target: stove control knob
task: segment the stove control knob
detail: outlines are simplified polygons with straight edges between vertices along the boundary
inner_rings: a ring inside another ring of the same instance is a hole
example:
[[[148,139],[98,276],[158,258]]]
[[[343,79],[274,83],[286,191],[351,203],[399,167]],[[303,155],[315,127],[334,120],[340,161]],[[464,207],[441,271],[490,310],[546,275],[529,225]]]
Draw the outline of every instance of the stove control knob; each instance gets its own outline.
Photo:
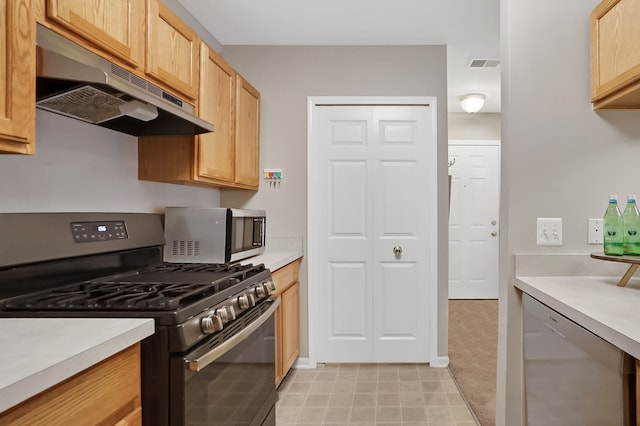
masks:
[[[215,310],[215,316],[220,318],[223,324],[226,323],[228,323],[230,319],[229,319],[226,307],[222,307]]]
[[[234,306],[224,306],[215,310],[215,315],[220,317],[223,323],[227,323],[236,319],[235,311],[233,307]]]
[[[256,296],[260,299],[264,298],[267,294],[267,291],[264,285],[261,284],[254,287],[255,293]]]
[[[233,306],[227,306],[223,307],[227,310],[228,316],[230,321],[235,320],[236,318],[235,310]]]
[[[245,309],[249,308],[249,300],[248,295],[244,294],[239,296],[238,295],[237,302],[240,309]]]
[[[219,316],[215,315],[210,315],[212,316],[205,317],[201,319],[201,330],[206,334],[210,334],[222,330],[223,326],[222,320]]]
[[[256,304],[255,296],[252,294],[248,293],[247,295],[248,301],[250,307],[254,307]]]
[[[271,280],[268,281],[264,283],[264,285],[267,290],[268,294],[271,294],[275,292],[276,290],[275,283]]]

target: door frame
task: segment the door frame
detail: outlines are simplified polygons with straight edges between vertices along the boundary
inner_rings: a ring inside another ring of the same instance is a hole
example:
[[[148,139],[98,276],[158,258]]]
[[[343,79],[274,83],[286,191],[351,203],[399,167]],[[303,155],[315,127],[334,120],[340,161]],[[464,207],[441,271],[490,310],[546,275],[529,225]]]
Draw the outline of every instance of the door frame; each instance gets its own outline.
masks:
[[[317,298],[319,285],[316,280],[318,265],[314,261],[317,244],[315,240],[318,230],[316,226],[318,214],[323,211],[320,201],[311,196],[318,181],[327,177],[318,175],[312,166],[314,159],[312,155],[314,112],[319,105],[395,105],[402,106],[423,105],[427,104],[431,106],[433,142],[429,150],[431,157],[432,165],[429,169],[430,176],[429,189],[434,198],[428,228],[433,237],[429,239],[430,259],[426,260],[427,264],[429,288],[429,361],[430,365],[434,367],[447,367],[449,358],[445,356],[438,356],[438,212],[437,121],[437,97],[430,96],[309,96],[307,102],[307,246],[306,254],[308,272],[307,277],[307,303],[308,317],[309,355],[307,367],[315,368],[317,364],[318,324],[318,312],[314,303]]]

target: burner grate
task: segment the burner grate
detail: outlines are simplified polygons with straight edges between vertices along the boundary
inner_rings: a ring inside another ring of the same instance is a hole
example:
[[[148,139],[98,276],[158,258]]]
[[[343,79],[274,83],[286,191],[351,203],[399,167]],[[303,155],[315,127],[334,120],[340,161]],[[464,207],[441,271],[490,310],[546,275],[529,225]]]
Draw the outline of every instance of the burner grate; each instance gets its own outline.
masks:
[[[220,291],[220,285],[209,283],[192,283],[148,282],[144,283],[120,281],[121,282],[88,282],[66,286],[39,293],[8,299],[5,304],[5,308],[38,309],[54,310],[59,309],[92,310],[98,309],[111,310],[173,310],[193,302],[215,294]]]
[[[166,263],[149,271],[103,279],[89,280],[24,295],[4,300],[0,308],[14,310],[96,310],[113,311],[120,310],[135,311],[170,311],[179,309],[213,297],[222,297],[225,290],[230,288],[241,282],[252,269],[262,270],[251,265],[227,264]]]
[[[232,294],[236,286],[244,281],[252,274],[256,274],[265,269],[263,265],[176,263],[165,263],[150,270],[117,275],[69,284],[11,298],[0,301],[0,309],[8,310],[89,311],[177,311],[187,307],[194,308],[200,305],[205,308],[219,302]]]

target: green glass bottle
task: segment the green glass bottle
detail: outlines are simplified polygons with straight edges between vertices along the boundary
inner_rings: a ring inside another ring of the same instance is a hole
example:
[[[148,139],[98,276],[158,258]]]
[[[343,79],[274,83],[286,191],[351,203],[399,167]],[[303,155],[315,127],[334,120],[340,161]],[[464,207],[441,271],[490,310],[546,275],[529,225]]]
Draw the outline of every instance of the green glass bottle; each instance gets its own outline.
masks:
[[[609,203],[603,219],[604,236],[603,241],[605,255],[624,255],[624,239],[623,235],[624,227],[623,218],[618,207],[616,195],[610,195],[609,199]]]
[[[623,213],[624,235],[624,254],[633,255],[640,255],[640,214],[637,207],[635,195],[629,195],[625,209]]]

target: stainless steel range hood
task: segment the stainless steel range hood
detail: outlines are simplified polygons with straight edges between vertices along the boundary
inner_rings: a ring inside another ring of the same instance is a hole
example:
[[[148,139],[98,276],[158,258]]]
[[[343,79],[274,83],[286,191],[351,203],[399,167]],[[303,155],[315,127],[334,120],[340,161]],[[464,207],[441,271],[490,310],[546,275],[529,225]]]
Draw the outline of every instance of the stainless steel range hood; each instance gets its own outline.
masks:
[[[214,131],[214,125],[195,116],[195,107],[186,101],[135,75],[69,40],[38,24],[37,29],[37,62],[36,107],[42,109],[135,136],[168,135],[194,135]]]

